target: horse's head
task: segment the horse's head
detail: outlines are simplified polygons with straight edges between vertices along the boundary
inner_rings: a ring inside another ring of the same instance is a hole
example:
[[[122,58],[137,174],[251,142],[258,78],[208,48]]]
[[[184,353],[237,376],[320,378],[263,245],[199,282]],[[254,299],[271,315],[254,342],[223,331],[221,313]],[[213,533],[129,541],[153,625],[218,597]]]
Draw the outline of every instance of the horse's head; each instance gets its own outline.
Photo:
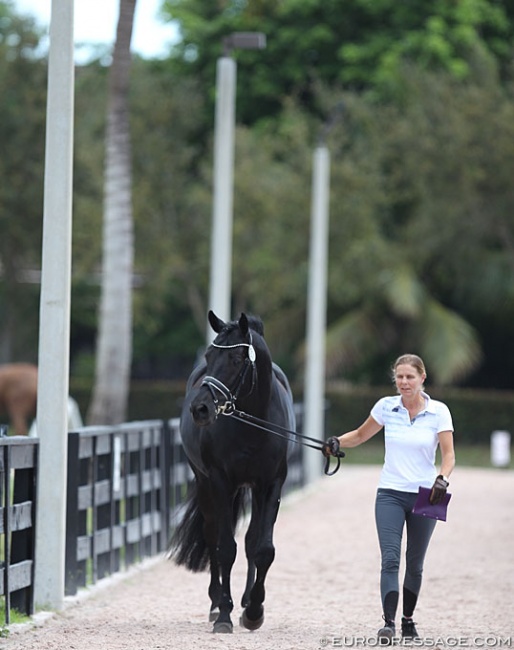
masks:
[[[226,323],[217,317],[213,312],[209,311],[208,317],[210,325],[218,335],[206,352],[206,368],[205,375],[198,393],[191,403],[190,410],[196,426],[205,426],[212,423],[220,413],[229,414],[235,407],[238,400],[248,399],[255,395],[258,378],[271,374],[271,358],[263,336],[263,327],[260,319],[248,317],[243,312],[238,320]]]

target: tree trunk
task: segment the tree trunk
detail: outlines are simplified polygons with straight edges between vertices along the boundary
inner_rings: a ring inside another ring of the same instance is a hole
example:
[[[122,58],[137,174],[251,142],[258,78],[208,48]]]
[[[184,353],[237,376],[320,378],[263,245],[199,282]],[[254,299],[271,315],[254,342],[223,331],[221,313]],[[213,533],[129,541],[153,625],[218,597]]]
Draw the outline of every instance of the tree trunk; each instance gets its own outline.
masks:
[[[131,191],[131,151],[128,98],[131,58],[130,45],[132,33],[136,0],[120,0],[120,11],[113,57],[110,70],[107,121],[104,199],[103,254],[103,266],[99,322],[96,357],[96,373],[91,406],[87,419],[90,424],[116,424],[126,420],[132,356],[132,284],[134,249]]]

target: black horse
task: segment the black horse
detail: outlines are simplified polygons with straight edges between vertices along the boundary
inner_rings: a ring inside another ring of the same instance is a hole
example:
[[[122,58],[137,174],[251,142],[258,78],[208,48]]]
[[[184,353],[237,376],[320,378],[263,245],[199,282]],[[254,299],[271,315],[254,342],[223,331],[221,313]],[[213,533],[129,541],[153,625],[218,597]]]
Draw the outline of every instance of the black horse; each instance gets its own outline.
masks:
[[[235,527],[243,509],[247,487],[251,490],[251,520],[244,540],[248,565],[246,584],[241,604],[244,609],[240,621],[242,625],[251,630],[258,629],[264,621],[265,578],[275,556],[273,531],[279,508],[282,488],[287,472],[288,439],[275,436],[230,416],[234,408],[293,431],[295,427],[292,393],[285,375],[272,359],[263,335],[263,326],[260,319],[241,314],[239,320],[225,323],[210,310],[209,321],[217,336],[206,352],[205,359],[193,371],[188,381],[180,427],[183,446],[195,476],[193,487],[183,518],[174,533],[170,552],[176,563],[194,571],[205,570],[209,562],[211,575],[208,593],[211,600],[210,620],[214,622],[213,632],[232,632],[233,628],[230,615],[233,608],[230,580],[232,567],[236,557]]]

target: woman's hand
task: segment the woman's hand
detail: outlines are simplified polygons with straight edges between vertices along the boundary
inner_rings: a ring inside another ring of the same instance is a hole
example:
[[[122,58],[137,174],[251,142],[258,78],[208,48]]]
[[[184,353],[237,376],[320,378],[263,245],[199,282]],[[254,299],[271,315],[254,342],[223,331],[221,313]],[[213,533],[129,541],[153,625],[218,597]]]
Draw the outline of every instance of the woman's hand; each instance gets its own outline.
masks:
[[[429,500],[432,505],[436,505],[440,503],[443,499],[447,492],[447,489],[449,485],[449,482],[445,480],[443,476],[439,475],[436,479],[432,487],[431,495]]]
[[[340,443],[338,437],[332,436],[325,442],[323,447],[321,451],[323,455],[327,458],[331,456],[337,456],[340,449]]]

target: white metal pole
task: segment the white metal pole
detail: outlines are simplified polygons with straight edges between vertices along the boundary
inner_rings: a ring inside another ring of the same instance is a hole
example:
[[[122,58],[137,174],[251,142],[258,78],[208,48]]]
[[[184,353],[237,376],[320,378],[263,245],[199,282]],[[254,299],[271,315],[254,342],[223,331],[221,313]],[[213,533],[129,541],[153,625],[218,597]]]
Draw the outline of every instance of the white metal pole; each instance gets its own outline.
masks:
[[[222,320],[229,320],[231,316],[231,293],[233,192],[235,121],[236,62],[229,56],[219,58],[217,64],[215,122],[214,145],[214,171],[213,224],[211,247],[210,292],[209,306]],[[212,342],[214,333],[207,326],[207,346]]]
[[[42,268],[40,308],[38,401],[37,410],[37,428],[40,439],[37,523],[35,598],[37,606],[62,609],[64,598],[67,459],[67,404],[69,380],[69,344],[70,320],[73,132],[74,86],[74,57],[73,24],[74,0],[52,0],[50,31],[44,195]]]
[[[306,435],[324,440],[325,351],[327,288],[327,268],[328,246],[330,157],[328,148],[320,146],[314,151],[312,188],[310,254],[308,296],[307,335],[304,399],[304,430]],[[305,468],[307,483],[320,478],[323,459],[319,451],[305,448],[306,460]]]

